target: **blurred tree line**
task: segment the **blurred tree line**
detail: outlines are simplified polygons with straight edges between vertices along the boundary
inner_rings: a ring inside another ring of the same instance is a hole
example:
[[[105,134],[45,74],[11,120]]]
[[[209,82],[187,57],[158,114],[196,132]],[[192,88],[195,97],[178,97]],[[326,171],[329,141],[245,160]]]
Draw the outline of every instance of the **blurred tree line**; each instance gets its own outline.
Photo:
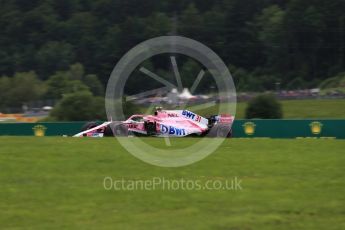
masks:
[[[65,107],[61,108],[61,106],[71,101],[71,99],[75,99],[75,103],[69,105],[75,109],[75,114],[83,114],[85,107],[90,107],[88,110],[92,109],[92,117],[96,114],[96,118],[103,119],[105,118],[104,105],[104,87],[96,75],[92,74],[85,74],[83,64],[77,63],[72,65],[66,70],[57,71],[46,80],[42,81],[34,71],[24,72],[18,72],[12,77],[8,77],[6,76],[0,77],[0,111],[5,112],[13,112],[12,108],[20,108],[24,105],[26,105],[35,100],[52,100],[59,102],[52,112],[53,119],[62,120],[71,120],[64,117],[62,113],[70,108]],[[102,115],[97,115],[99,112]]]
[[[41,98],[61,99],[62,95],[81,90],[88,91],[97,96],[102,96],[104,87],[115,64],[128,50],[140,42],[156,36],[176,34],[189,37],[205,44],[215,51],[227,64],[234,78],[237,89],[241,91],[261,91],[274,89],[277,81],[282,88],[291,89],[316,87],[325,79],[336,76],[345,70],[345,1],[341,0],[184,0],[165,1],[149,0],[64,0],[2,0],[0,4],[0,72],[1,106]],[[197,68],[194,62],[184,61],[182,69],[185,80],[197,76],[189,72]],[[165,75],[162,61],[157,59],[152,61],[151,66]],[[21,92],[25,97],[12,97],[17,94],[16,90]],[[26,85],[27,90],[21,89],[17,84]],[[128,87],[129,92],[135,91],[135,87]],[[200,87],[209,87],[207,83]]]

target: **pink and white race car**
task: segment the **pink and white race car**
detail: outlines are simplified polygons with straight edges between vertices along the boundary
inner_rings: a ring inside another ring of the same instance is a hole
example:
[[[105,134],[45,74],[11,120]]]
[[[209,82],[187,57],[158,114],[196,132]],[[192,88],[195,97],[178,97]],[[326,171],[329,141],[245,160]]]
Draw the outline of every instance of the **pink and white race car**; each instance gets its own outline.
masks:
[[[154,115],[133,115],[125,121],[119,122],[111,121],[105,122],[99,125],[94,122],[87,123],[81,130],[83,131],[73,136],[76,137],[92,137],[117,136],[140,135],[146,136],[167,137],[203,136],[218,137],[232,137],[232,130],[231,128],[234,120],[234,116],[224,114],[220,115],[215,115],[205,118],[190,111],[186,110],[163,110],[160,108],[155,111]]]

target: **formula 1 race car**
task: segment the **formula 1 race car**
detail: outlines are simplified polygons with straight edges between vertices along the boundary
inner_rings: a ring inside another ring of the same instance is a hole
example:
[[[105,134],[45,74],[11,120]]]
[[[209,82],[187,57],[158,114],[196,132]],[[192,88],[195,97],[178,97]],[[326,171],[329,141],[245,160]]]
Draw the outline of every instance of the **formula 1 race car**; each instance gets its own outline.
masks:
[[[121,122],[109,121],[99,125],[95,122],[88,123],[83,127],[81,132],[73,136],[76,137],[92,137],[117,136],[139,135],[144,136],[171,137],[199,136],[222,137],[232,137],[232,131],[231,127],[234,120],[234,116],[224,114],[220,115],[215,115],[205,118],[190,111],[186,110],[163,110],[160,108],[155,111],[154,115],[133,115],[126,120]]]

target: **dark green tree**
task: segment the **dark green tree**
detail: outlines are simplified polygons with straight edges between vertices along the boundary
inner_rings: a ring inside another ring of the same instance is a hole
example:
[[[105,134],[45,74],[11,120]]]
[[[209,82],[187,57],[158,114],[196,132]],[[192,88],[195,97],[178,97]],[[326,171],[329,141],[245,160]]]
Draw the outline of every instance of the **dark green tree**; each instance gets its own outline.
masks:
[[[36,54],[37,66],[42,79],[46,79],[57,70],[67,70],[74,60],[75,56],[72,46],[70,44],[63,42],[50,41],[43,45]]]
[[[103,96],[104,94],[104,88],[102,84],[96,75],[92,74],[89,74],[84,77],[83,81],[88,88],[89,88],[93,95],[98,96]]]
[[[51,113],[50,116],[57,120],[64,121],[80,121],[101,120],[105,120],[106,118],[105,111],[104,98],[100,97],[95,97],[88,91],[80,91],[73,93],[64,95],[64,96],[54,108]]]
[[[71,73],[67,71],[58,71],[60,72],[56,72],[53,76],[51,76],[47,82],[47,91],[45,95],[46,99],[58,99],[62,98],[64,94],[67,94],[82,91],[88,91],[89,87],[79,80],[72,80],[71,77]]]
[[[8,106],[9,106],[11,93],[10,94],[11,86],[11,78],[10,78],[6,76],[2,76],[1,78],[0,76],[0,112]]]
[[[40,98],[44,94],[46,89],[44,84],[39,80],[35,72],[32,71],[28,72],[20,72],[15,74],[12,78],[4,77],[0,77],[0,94],[1,102],[2,106],[13,107],[11,108],[20,107],[26,103],[31,102]]]
[[[269,94],[265,94],[257,96],[256,97],[249,101],[248,105],[246,109],[245,114],[246,119],[258,118],[265,119],[278,119],[282,118],[283,114],[282,113],[282,109],[280,104],[274,96]]]

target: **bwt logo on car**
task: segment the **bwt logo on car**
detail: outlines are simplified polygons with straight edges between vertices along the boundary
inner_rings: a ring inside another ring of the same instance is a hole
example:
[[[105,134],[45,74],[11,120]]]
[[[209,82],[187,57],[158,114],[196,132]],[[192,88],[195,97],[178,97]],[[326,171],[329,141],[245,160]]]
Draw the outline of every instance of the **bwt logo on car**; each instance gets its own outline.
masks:
[[[194,119],[195,115],[195,114],[189,111],[185,110],[183,110],[182,113],[182,115],[188,118]]]
[[[182,135],[186,135],[185,129],[175,128],[177,127],[169,126],[170,127],[161,124],[161,127],[160,128],[162,133],[167,133],[171,135],[181,136]]]
[[[199,122],[201,121],[201,117],[200,116],[193,113],[187,110],[183,110],[182,113],[182,115],[188,118],[192,118],[191,119],[196,121]]]

